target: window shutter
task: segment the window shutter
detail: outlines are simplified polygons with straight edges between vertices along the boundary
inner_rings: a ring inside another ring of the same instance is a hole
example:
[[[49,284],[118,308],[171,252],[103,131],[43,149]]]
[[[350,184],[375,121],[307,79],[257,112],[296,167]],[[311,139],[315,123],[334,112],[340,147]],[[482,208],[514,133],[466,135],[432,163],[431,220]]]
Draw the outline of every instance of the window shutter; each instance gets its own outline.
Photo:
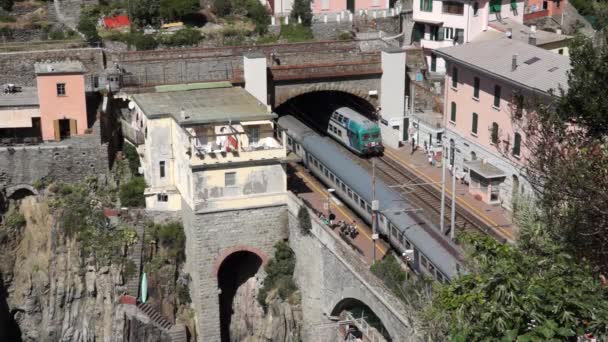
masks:
[[[444,27],[440,27],[438,31],[437,40],[439,41],[443,41],[444,39],[445,32],[445,28]]]
[[[60,131],[59,120],[53,120],[54,137],[56,141],[60,141]]]
[[[512,152],[514,156],[518,156],[520,155],[521,145],[521,136],[519,133],[515,133],[514,138],[513,152]]]
[[[456,104],[457,103],[453,102],[451,104],[451,115],[450,119],[452,122],[456,122]]]
[[[74,136],[78,134],[77,131],[77,121],[75,119],[71,119],[69,120],[70,130],[70,136]]]
[[[477,134],[478,130],[478,115],[477,113],[473,113],[472,116],[472,132],[475,134]]]

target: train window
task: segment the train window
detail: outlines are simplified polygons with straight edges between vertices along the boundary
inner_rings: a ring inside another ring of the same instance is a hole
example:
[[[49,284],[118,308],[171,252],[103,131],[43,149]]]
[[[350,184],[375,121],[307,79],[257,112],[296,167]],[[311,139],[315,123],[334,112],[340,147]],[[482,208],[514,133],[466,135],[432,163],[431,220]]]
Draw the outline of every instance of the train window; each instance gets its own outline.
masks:
[[[357,205],[359,201],[359,196],[355,193],[353,198],[356,203]]]
[[[349,187],[348,192],[348,196],[351,198],[353,198],[353,193],[351,189]]]
[[[319,165],[317,160],[315,159],[313,159],[314,164],[316,168],[319,168]]]
[[[373,213],[372,212],[371,207],[368,205],[366,205],[366,209],[369,214]]]
[[[363,140],[364,141],[365,141],[369,140],[370,136],[369,134],[364,134],[362,138]]]
[[[329,177],[329,173],[328,169],[324,168],[323,167],[323,171],[326,177]]]
[[[361,208],[365,209],[366,205],[365,201],[362,199],[361,198],[359,202],[361,207]]]
[[[376,139],[379,138],[379,133],[376,133],[371,136]]]
[[[342,132],[339,128],[337,131],[337,134],[340,136],[342,136]]]
[[[300,145],[298,144],[294,145],[296,146],[296,151],[299,152],[300,150]]]
[[[429,263],[429,267],[428,268],[431,274],[435,275],[435,268],[433,264],[431,263]]]
[[[445,283],[445,278],[442,274],[441,272],[437,271],[436,274],[437,280],[442,283]]]
[[[344,183],[340,182],[340,185],[343,192],[347,191],[346,190],[346,187]]]
[[[421,261],[421,265],[425,268],[429,267],[428,266],[428,261],[424,255],[421,255],[420,257]]]
[[[334,174],[332,173],[330,173],[330,178],[332,183],[335,183],[336,180]]]
[[[293,142],[292,139],[289,137],[287,139],[289,147],[290,146],[294,143]]]
[[[405,240],[405,245],[406,249],[411,249],[411,244],[407,239],[403,239]]]
[[[337,115],[338,121],[341,122],[342,122],[344,118],[343,117],[342,115],[336,113]]]

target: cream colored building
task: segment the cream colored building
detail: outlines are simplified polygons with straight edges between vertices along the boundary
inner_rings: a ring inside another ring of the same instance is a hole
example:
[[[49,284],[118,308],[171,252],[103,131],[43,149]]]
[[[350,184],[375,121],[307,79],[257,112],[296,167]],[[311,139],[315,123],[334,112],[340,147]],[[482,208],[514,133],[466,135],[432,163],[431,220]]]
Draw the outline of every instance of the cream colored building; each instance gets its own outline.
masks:
[[[273,119],[277,117],[262,103],[244,89],[222,82],[189,85],[157,87],[155,92],[130,95],[131,125],[144,134],[144,144],[138,146],[144,176],[148,185],[145,192],[146,208],[150,210],[180,210],[185,203],[196,213],[269,206],[286,203],[286,175],[283,163],[286,153],[283,134],[277,132]]]

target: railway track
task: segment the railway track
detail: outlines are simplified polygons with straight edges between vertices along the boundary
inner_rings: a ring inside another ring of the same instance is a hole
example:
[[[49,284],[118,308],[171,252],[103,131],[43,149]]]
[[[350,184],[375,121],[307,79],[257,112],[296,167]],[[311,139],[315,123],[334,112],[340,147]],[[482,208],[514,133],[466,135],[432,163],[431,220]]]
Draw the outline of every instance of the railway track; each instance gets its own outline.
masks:
[[[378,177],[384,181],[387,185],[392,187],[408,200],[422,209],[428,218],[439,225],[440,223],[441,193],[436,187],[390,158],[384,156],[375,158],[376,162],[376,173]],[[488,224],[456,203],[456,231],[474,230],[491,236],[501,242],[507,242],[507,239],[494,230],[490,228]],[[445,235],[450,235],[451,198],[446,196],[445,210],[444,217],[446,230]],[[371,168],[371,160],[368,160],[369,167]]]

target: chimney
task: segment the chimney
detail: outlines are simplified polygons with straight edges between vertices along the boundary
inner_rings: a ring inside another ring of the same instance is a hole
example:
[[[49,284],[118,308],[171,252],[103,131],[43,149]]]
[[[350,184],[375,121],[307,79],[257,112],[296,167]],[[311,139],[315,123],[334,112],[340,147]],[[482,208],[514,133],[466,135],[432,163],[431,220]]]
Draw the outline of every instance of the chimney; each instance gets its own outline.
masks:
[[[516,70],[518,65],[517,66],[517,62],[518,54],[514,54],[512,57],[512,66],[511,71],[515,71]]]
[[[562,33],[562,29],[560,28],[558,29],[556,29],[556,33],[560,35],[564,34]]]
[[[528,43],[531,45],[537,46],[536,45],[536,37],[534,32],[531,32],[528,39]]]
[[[506,36],[508,39],[512,39],[512,30],[510,27],[506,32]]]

